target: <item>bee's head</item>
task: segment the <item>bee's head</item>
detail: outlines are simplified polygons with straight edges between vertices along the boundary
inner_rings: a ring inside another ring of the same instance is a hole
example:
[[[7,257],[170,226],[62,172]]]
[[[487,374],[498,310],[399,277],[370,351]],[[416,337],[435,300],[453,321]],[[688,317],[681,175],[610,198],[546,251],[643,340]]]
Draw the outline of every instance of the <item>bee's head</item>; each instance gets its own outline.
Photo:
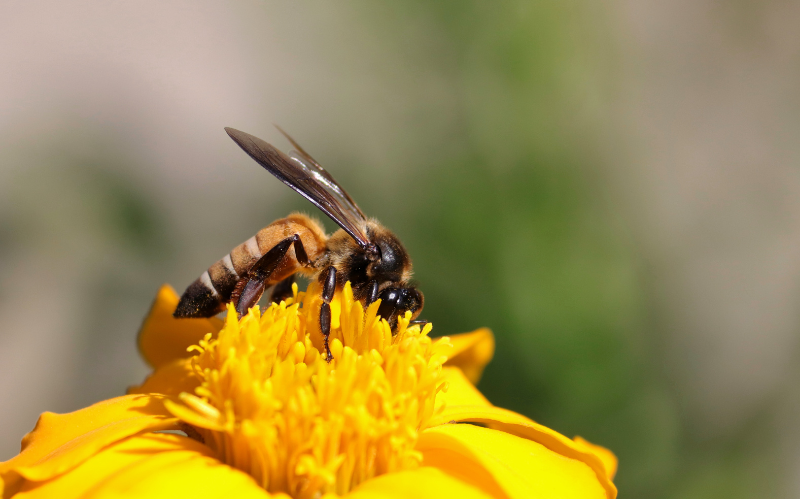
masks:
[[[354,296],[360,300],[366,298],[369,291],[371,282],[377,281],[381,290],[399,284],[405,286],[411,278],[412,270],[411,260],[399,239],[387,229],[374,221],[370,221],[365,232],[371,242],[365,247],[361,246],[343,231],[335,233],[329,242],[329,246],[337,249],[333,252],[336,259],[331,262],[341,274],[342,282],[350,281],[353,288]]]
[[[367,271],[370,277],[381,282],[389,281],[394,282],[405,282],[410,278],[411,266],[411,261],[405,249],[400,241],[395,235],[385,228],[378,226],[369,231],[371,244],[366,250],[370,263]]]
[[[378,315],[387,320],[394,332],[397,326],[397,319],[408,311],[412,312],[412,320],[418,317],[424,305],[424,296],[420,291],[412,287],[406,288],[386,288],[379,296],[381,303],[378,310]]]

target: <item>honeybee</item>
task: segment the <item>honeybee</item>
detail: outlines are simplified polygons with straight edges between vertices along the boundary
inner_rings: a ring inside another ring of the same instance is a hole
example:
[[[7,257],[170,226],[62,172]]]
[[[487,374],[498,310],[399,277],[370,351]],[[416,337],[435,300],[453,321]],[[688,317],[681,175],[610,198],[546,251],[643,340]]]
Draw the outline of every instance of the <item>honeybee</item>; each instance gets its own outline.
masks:
[[[174,313],[175,318],[211,317],[222,311],[227,303],[233,302],[240,317],[257,303],[266,289],[274,285],[270,300],[277,302],[291,295],[291,289],[296,273],[320,281],[322,300],[319,322],[328,361],[332,359],[328,341],[331,324],[331,301],[336,290],[342,288],[347,281],[351,282],[354,298],[367,306],[380,298],[378,313],[396,331],[398,317],[411,310],[413,320],[422,312],[424,295],[411,284],[412,263],[400,239],[374,219],[366,217],[354,201],[339,185],[328,172],[287,134],[279,128],[296,150],[287,155],[261,139],[232,128],[224,128],[229,136],[253,159],[278,179],[308,200],[339,225],[340,229],[328,237],[319,223],[306,215],[295,213],[271,223],[211,266],[185,290]]]

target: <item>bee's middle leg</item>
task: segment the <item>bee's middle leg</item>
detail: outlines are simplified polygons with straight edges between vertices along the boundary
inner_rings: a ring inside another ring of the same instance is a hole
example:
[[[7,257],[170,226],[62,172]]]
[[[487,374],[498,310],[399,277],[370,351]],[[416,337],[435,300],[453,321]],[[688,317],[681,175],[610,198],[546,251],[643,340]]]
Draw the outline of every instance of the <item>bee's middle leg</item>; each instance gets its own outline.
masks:
[[[308,266],[310,263],[299,235],[295,234],[281,241],[260,258],[237,284],[230,299],[234,302],[239,318],[247,313],[248,309],[255,305],[261,297],[265,289],[267,281],[286,255],[291,245],[294,244],[296,258],[301,265]]]
[[[324,272],[322,294],[323,302],[320,309],[320,327],[324,341],[324,346],[326,353],[326,359],[329,363],[333,358],[329,344],[329,339],[331,324],[331,312],[330,303],[334,295],[336,284],[336,271],[335,267],[331,266]]]

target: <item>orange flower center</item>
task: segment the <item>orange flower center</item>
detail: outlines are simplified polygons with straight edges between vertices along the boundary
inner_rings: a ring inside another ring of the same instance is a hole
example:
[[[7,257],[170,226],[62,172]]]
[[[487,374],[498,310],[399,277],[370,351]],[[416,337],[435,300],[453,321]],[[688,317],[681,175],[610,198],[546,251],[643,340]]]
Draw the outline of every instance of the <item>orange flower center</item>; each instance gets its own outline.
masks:
[[[321,299],[318,284],[312,283],[305,294],[294,289],[294,298],[261,312],[256,306],[239,322],[230,306],[225,326],[216,338],[209,336],[192,348],[200,353],[192,359],[195,372],[202,382],[195,394],[181,394],[183,405],[170,403],[170,411],[196,429],[223,462],[251,474],[268,492],[284,492],[296,498],[314,498],[328,492],[344,494],[362,482],[379,475],[418,466],[422,457],[414,449],[420,428],[434,413],[435,396],[443,387],[441,366],[446,358],[433,354],[429,325],[409,327],[410,314],[399,320],[397,333],[393,336],[386,321],[376,317],[379,301],[364,311],[360,302],[354,300],[349,283],[333,298],[331,348],[335,360],[325,362],[318,322]]]

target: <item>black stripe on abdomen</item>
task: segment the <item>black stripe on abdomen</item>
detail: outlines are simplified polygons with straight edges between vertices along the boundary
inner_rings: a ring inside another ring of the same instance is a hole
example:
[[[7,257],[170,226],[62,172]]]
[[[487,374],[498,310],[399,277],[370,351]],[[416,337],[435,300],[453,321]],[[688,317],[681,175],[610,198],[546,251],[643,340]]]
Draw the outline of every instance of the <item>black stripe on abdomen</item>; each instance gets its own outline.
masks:
[[[173,316],[177,318],[190,318],[211,317],[217,314],[224,308],[224,304],[219,293],[211,285],[207,271],[202,276],[196,280],[186,289],[181,297]]]

